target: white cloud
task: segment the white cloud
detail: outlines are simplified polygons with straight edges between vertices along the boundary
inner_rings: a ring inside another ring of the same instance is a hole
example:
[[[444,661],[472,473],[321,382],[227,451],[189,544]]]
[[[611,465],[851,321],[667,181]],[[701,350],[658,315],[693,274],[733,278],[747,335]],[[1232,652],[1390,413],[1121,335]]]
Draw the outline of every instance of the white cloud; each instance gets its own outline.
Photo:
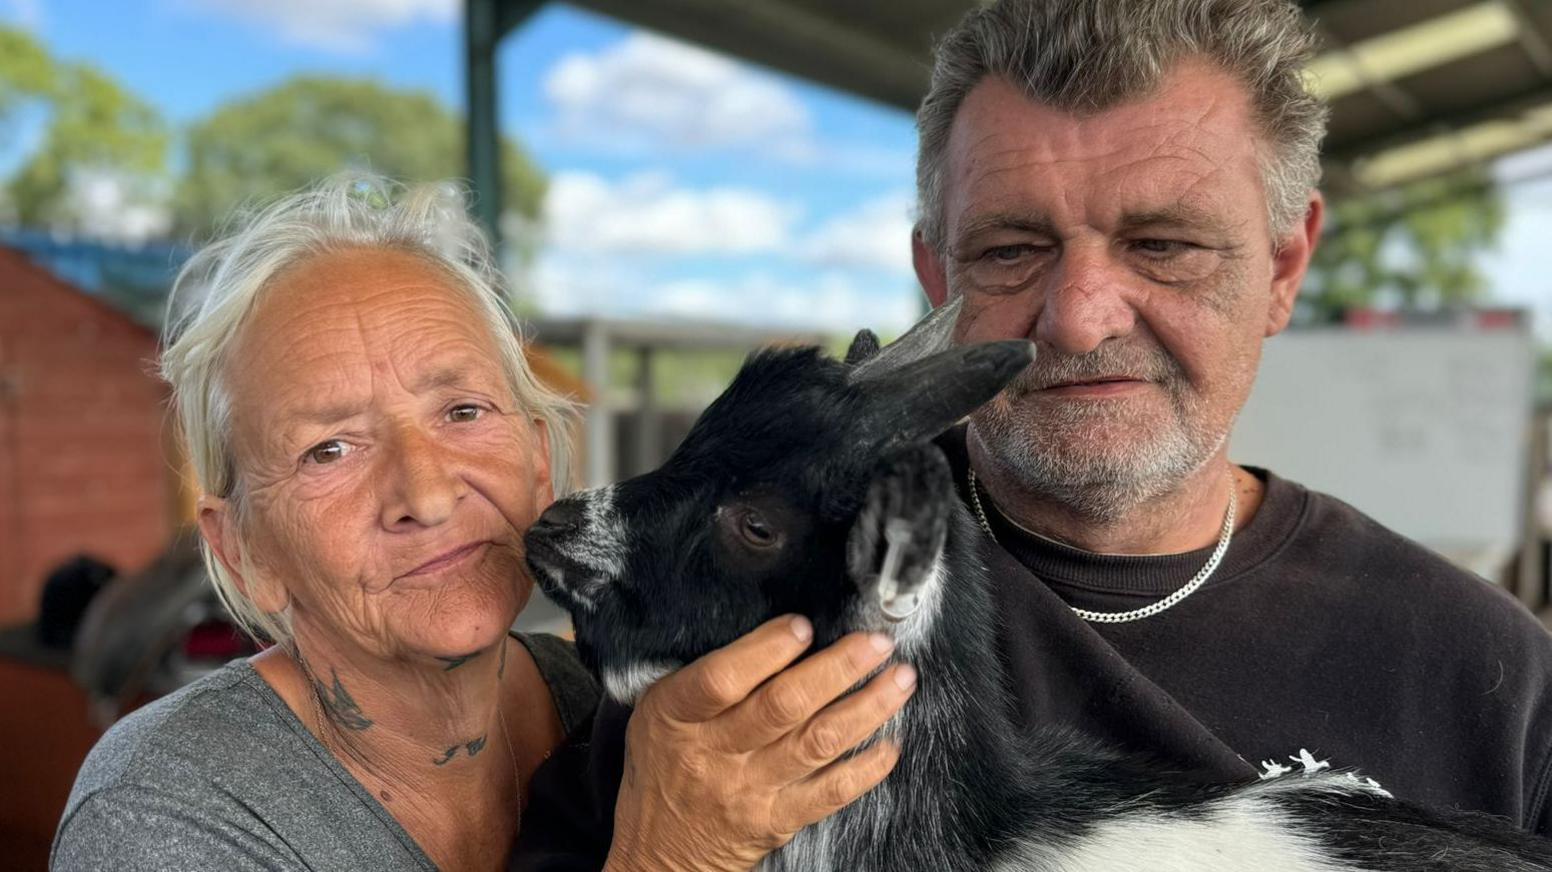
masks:
[[[902,283],[893,289],[866,283],[843,271],[824,271],[809,281],[776,278],[761,272],[733,276],[723,281],[700,278],[667,282],[644,286],[628,266],[616,260],[579,258],[553,254],[542,258],[534,274],[533,286],[542,311],[557,317],[602,314],[614,317],[670,318],[848,335],[865,326],[886,335],[900,333],[920,316],[922,304],[913,284]]]
[[[72,231],[92,238],[123,243],[140,244],[150,239],[164,237],[171,228],[171,215],[165,190],[139,179],[105,171],[84,171],[73,175],[67,188],[64,207]]]
[[[913,273],[910,244],[913,222],[914,196],[904,191],[862,203],[854,210],[832,217],[805,238],[798,251],[804,258],[821,266],[875,269],[898,275],[909,276]]]
[[[362,53],[371,48],[380,32],[421,22],[448,24],[455,20],[462,6],[461,0],[184,0],[196,6],[225,14],[275,32],[286,42],[344,53]]]
[[[845,334],[866,326],[887,334],[901,331],[920,315],[919,293],[909,275],[910,195],[901,192],[862,203],[854,210],[834,216],[805,235],[794,231],[799,209],[762,191],[737,188],[684,189],[663,173],[640,173],[615,182],[588,172],[566,171],[553,176],[544,207],[547,243],[530,278],[541,309],[555,316],[603,314],[616,317],[668,317]],[[642,257],[662,262],[705,265],[707,258],[718,258],[727,277],[659,281],[648,278],[654,270]],[[809,264],[812,277],[777,277],[755,263],[739,273],[739,259],[773,255],[793,265]]]
[[[713,148],[751,144],[771,148],[798,148],[809,139],[812,121],[807,109],[783,83],[706,50],[650,33],[636,32],[600,52],[567,54],[551,71],[544,84],[545,93],[559,113],[562,126],[568,134],[603,140],[626,137],[678,147]]]
[[[676,187],[667,175],[643,172],[614,184],[590,172],[559,172],[551,180],[545,203],[546,230],[553,245],[562,249],[586,253],[622,253],[668,255],[705,254],[747,254],[778,251],[787,245],[798,209],[755,190],[721,187],[698,190]]]
[[[568,146],[636,158],[665,150],[687,152],[724,150],[755,155],[786,166],[821,170],[841,176],[861,174],[877,178],[909,178],[914,170],[914,144],[906,126],[899,141],[833,141],[819,136],[814,117],[797,90],[775,76],[711,51],[639,30],[598,51],[568,53],[551,68],[542,86],[556,116],[543,135],[553,135]]]
[[[865,326],[885,335],[901,332],[918,318],[921,313],[918,297],[903,286],[894,293],[863,285],[846,273],[834,271],[819,274],[813,282],[796,284],[757,273],[726,283],[703,280],[673,282],[653,290],[649,311],[687,318],[738,322],[816,330],[837,334],[849,334]]]
[[[44,22],[44,14],[41,0],[6,0],[0,3],[0,15],[25,30],[36,32],[42,29]]]

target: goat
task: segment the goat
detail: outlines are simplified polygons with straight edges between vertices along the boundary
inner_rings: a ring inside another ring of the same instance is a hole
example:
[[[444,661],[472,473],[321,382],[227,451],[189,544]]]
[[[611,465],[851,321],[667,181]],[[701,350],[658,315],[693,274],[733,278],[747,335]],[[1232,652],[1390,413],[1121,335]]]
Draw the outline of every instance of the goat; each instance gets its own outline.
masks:
[[[863,330],[843,363],[811,349],[762,351],[753,355],[661,469],[558,501],[535,523],[526,539],[529,563],[544,591],[573,614],[579,647],[611,696],[629,705],[657,678],[781,613],[803,613],[813,622],[816,646],[855,630],[888,631],[896,640],[896,658],[913,664],[923,678],[915,695],[886,728],[903,748],[896,769],[871,793],[796,837],[762,863],[761,872],[844,870],[1039,870],[1043,872],[1333,872],[1337,870],[1499,872],[1552,869],[1552,845],[1489,815],[1434,811],[1403,803],[1352,773],[1304,772],[1247,783],[1206,785],[1171,774],[1154,762],[1055,728],[1020,737],[1012,725],[994,640],[991,590],[973,551],[978,529],[957,496],[947,460],[931,440],[994,395],[1033,359],[1033,345],[1016,341],[947,348],[955,307],[944,307],[886,349]]]

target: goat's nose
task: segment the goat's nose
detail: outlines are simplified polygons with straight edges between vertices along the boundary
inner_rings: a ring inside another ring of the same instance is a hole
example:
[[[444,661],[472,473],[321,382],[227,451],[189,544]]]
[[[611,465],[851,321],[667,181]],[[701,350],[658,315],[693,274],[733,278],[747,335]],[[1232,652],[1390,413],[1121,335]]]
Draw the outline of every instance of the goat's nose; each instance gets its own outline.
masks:
[[[582,525],[585,514],[585,506],[578,500],[562,500],[553,504],[535,521],[530,530],[530,535],[547,536],[558,536],[577,531]]]

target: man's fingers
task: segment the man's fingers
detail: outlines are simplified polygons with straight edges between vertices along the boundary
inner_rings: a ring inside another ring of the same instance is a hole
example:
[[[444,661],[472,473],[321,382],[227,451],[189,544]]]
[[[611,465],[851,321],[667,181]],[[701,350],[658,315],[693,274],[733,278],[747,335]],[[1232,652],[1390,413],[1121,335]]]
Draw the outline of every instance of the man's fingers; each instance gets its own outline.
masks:
[[[830,815],[854,801],[880,783],[892,770],[899,757],[899,747],[888,741],[880,741],[858,754],[832,764],[809,778],[790,785],[778,796],[773,812],[773,820],[781,831],[793,833]]]
[[[879,674],[864,688],[837,701],[769,747],[756,752],[752,761],[762,774],[776,783],[792,783],[806,778],[872,736],[899,711],[916,688],[916,673],[910,665],[898,664]]]
[[[812,641],[812,625],[802,616],[788,615],[771,620],[729,644],[705,655],[654,685],[643,700],[643,705],[655,707],[664,716],[680,722],[699,722],[709,720],[743,701],[756,687],[796,659]]]

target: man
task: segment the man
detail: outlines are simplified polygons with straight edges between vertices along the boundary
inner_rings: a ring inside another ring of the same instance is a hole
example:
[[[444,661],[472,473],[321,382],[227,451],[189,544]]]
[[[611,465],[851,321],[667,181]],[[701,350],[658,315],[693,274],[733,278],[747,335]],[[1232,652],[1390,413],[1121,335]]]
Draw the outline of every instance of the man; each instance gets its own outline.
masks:
[[[1038,343],[1037,362],[946,443],[963,476],[964,496],[987,532],[985,557],[999,581],[1006,622],[1001,630],[1022,718],[1028,724],[1062,722],[1151,751],[1212,778],[1247,777],[1264,768],[1320,764],[1357,768],[1401,797],[1428,804],[1490,811],[1552,835],[1552,638],[1513,599],[1330,497],[1227,459],[1229,431],[1251,388],[1263,340],[1285,328],[1322,224],[1317,155],[1326,113],[1300,79],[1312,41],[1295,5],[1287,0],[1007,0],[972,12],[939,44],[931,90],[918,113],[920,220],[912,242],[917,273],[933,304],[964,297],[955,337],[962,343],[1025,337]]]
[[[1291,0],[1005,0],[972,11],[939,45],[931,88],[918,114],[920,221],[912,242],[917,273],[934,306],[962,296],[959,342],[1031,338],[1039,352],[1029,371],[942,442],[960,476],[965,500],[983,525],[982,558],[997,580],[1004,623],[998,628],[1023,724],[1066,724],[1158,756],[1204,779],[1240,780],[1287,767],[1350,766],[1412,802],[1493,812],[1552,836],[1552,637],[1511,598],[1337,501],[1227,458],[1228,433],[1251,388],[1263,340],[1285,328],[1320,230],[1324,205],[1315,187],[1325,111],[1300,78],[1313,41]],[[608,843],[608,798],[618,780],[626,711],[604,707],[592,733],[596,781],[569,805],[555,784],[576,777],[556,767],[549,785],[538,783],[524,834],[582,826],[582,842]],[[573,868],[538,847],[524,868]]]

